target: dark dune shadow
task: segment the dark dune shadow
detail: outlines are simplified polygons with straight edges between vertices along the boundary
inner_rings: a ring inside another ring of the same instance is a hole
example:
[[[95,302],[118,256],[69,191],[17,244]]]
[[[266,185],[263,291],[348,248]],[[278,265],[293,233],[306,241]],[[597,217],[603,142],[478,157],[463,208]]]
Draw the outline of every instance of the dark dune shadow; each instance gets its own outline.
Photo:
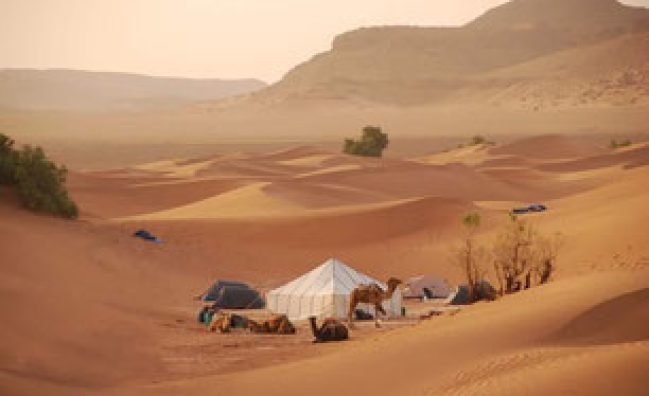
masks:
[[[602,303],[592,308],[573,319],[547,339],[550,343],[566,345],[605,345],[649,340],[649,287],[638,291],[628,293]]]

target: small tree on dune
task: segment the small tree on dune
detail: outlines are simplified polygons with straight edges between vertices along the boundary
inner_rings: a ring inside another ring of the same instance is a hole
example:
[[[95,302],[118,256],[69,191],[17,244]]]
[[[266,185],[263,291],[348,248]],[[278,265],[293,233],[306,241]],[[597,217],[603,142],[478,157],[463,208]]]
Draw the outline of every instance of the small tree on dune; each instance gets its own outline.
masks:
[[[388,134],[382,132],[381,127],[367,126],[363,129],[362,137],[358,140],[350,139],[345,139],[343,149],[344,153],[354,155],[374,157],[381,157],[384,150],[389,144]]]
[[[617,139],[611,139],[610,144],[610,148],[614,149],[626,147],[630,146],[632,143],[633,142],[629,139],[627,139],[620,141],[615,140]]]
[[[470,212],[462,218],[464,233],[462,244],[453,250],[453,260],[463,273],[468,287],[471,302],[484,298],[493,300],[496,296],[496,292],[485,280],[487,269],[487,263],[492,262],[495,275],[498,282],[500,295],[509,294],[530,288],[535,285],[547,283],[551,278],[556,268],[556,262],[563,240],[560,234],[549,236],[542,235],[533,224],[512,214],[511,220],[498,235],[491,249],[487,250],[479,244],[476,237],[481,224],[480,213]]]
[[[68,170],[64,167],[59,167],[47,158],[40,147],[25,146],[18,154],[18,159],[15,172],[15,180],[18,193],[26,206],[32,210],[43,211],[60,215],[70,218],[78,217],[78,209],[76,205],[69,197],[67,191],[64,187]]]
[[[21,150],[14,150],[14,141],[5,135],[0,134],[0,184],[14,187],[24,205],[33,210],[46,212],[69,218],[74,218],[78,216],[78,207],[70,198],[65,187],[67,172],[65,167],[60,167],[47,158],[41,147],[24,146]]]
[[[547,236],[539,235],[536,246],[535,268],[534,269],[539,284],[544,284],[550,281],[553,274],[556,268],[556,263],[560,249],[563,245],[564,240],[561,234],[558,233],[551,236]]]
[[[481,135],[476,135],[472,137],[471,141],[471,145],[480,145],[488,143],[485,137]]]
[[[547,237],[539,233],[534,225],[512,214],[511,221],[504,231],[499,234],[493,248],[493,264],[495,273],[498,280],[501,295],[508,294],[530,288],[535,283],[539,284],[548,283],[556,266],[556,261],[562,241],[561,236],[557,234],[552,237]]]
[[[463,217],[462,222],[464,229],[464,235],[462,245],[454,250],[454,257],[456,264],[460,267],[464,274],[466,279],[471,301],[477,301],[481,295],[481,286],[484,280],[485,272],[484,264],[487,257],[487,253],[485,249],[476,242],[476,235],[481,223],[480,213],[472,212]]]
[[[13,184],[15,179],[15,170],[17,159],[17,152],[13,149],[14,141],[7,136],[0,133],[0,184],[4,184],[6,185]]]
[[[530,248],[534,237],[534,230],[532,226],[512,215],[511,221],[507,226],[504,231],[499,234],[493,248],[494,258],[494,269],[499,285],[500,294],[507,294],[522,289],[521,277],[525,275],[531,254]]]

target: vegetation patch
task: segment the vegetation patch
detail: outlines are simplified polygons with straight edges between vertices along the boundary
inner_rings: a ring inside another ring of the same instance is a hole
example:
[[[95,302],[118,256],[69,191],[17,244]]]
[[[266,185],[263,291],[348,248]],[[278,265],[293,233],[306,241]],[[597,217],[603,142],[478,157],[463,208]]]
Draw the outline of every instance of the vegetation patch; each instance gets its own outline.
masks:
[[[357,140],[351,139],[345,139],[343,150],[344,153],[358,156],[377,157],[382,157],[382,153],[389,143],[388,135],[382,132],[381,127],[370,126],[366,126],[363,130],[361,138]]]
[[[477,241],[477,233],[482,221],[479,213],[473,212],[466,215],[462,220],[465,229],[465,233],[462,245],[453,251],[454,260],[464,273],[469,291],[471,302],[484,298],[482,290],[490,266],[498,284],[497,295],[502,295],[515,293],[549,281],[556,267],[557,258],[562,242],[562,237],[558,234],[550,236],[543,235],[533,224],[512,214],[511,220],[499,233],[493,245],[489,249]]]
[[[626,139],[624,140],[618,141],[615,139],[611,139],[610,143],[610,147],[613,149],[621,148],[631,146],[632,142],[630,139]]]
[[[68,170],[63,166],[58,166],[46,156],[42,148],[27,145],[18,150],[14,148],[14,141],[4,134],[0,134],[0,184],[14,187],[23,204],[31,210],[44,212],[67,218],[78,218],[78,207],[69,196],[65,184]]]

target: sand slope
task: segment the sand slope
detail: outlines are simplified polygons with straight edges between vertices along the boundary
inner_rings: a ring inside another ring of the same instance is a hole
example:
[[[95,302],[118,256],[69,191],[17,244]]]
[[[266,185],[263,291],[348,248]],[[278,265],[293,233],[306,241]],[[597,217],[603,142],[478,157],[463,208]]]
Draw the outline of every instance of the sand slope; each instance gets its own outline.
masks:
[[[176,394],[218,387],[219,391],[234,391],[250,394],[262,391],[272,394],[286,394],[348,392],[351,385],[360,381],[366,391],[381,394],[419,395],[424,394],[471,394],[480,390],[495,394],[511,391],[539,394],[555,389],[559,391],[579,389],[585,394],[603,394],[616,386],[633,395],[641,395],[645,388],[640,373],[648,367],[649,334],[644,323],[635,325],[645,327],[639,334],[640,341],[627,343],[624,338],[616,338],[616,348],[587,346],[576,349],[570,337],[559,337],[562,346],[546,341],[548,334],[557,334],[557,329],[571,325],[575,319],[589,321],[589,327],[597,326],[600,319],[595,315],[585,319],[579,315],[592,306],[629,291],[638,290],[631,298],[633,302],[630,315],[640,307],[649,308],[646,296],[647,271],[620,275],[614,285],[608,281],[609,274],[587,276],[577,282],[560,282],[486,306],[479,306],[457,316],[424,323],[417,327],[397,330],[379,338],[352,342],[336,353],[312,360],[223,377],[219,376],[141,388],[135,392],[142,394]],[[588,374],[607,368],[606,387],[598,388],[604,381],[592,381]],[[552,376],[568,378],[570,382],[552,382]],[[629,371],[624,360],[639,364]],[[429,360],[441,356],[433,368]],[[592,288],[598,289],[599,296],[593,296]],[[588,361],[588,365],[578,366],[582,361]],[[629,309],[618,304],[617,309]],[[570,375],[560,370],[562,365]],[[542,366],[550,364],[550,370]],[[369,372],[372,380],[366,380]]]
[[[361,159],[309,147],[294,147],[268,153],[221,154],[104,172],[72,172],[70,190],[82,206],[82,219],[73,222],[28,213],[9,194],[0,196],[0,295],[0,305],[8,318],[0,330],[0,389],[2,394],[191,394],[208,390],[246,394],[342,393],[361,382],[366,391],[378,394],[565,394],[579,390],[582,394],[644,394],[649,352],[648,318],[649,252],[646,243],[649,168],[639,163],[646,147],[642,144],[614,151],[578,139],[547,136],[484,149],[463,149],[422,158]],[[295,338],[208,334],[193,322],[197,304],[191,299],[217,278],[242,279],[265,291],[282,284],[334,256],[379,279],[434,273],[456,283],[463,278],[448,256],[463,234],[459,219],[469,210],[480,210],[484,223],[480,238],[487,243],[507,220],[510,207],[542,199],[551,210],[527,217],[546,233],[561,232],[565,239],[555,279],[550,284],[491,303],[479,303],[454,316],[443,316],[409,326],[389,325],[382,331],[361,327],[349,343],[312,346],[305,326]],[[147,228],[164,240],[160,246],[130,236],[138,228]],[[605,157],[606,171],[583,177],[594,168]],[[200,163],[200,172],[177,172]],[[546,147],[543,155],[530,155],[538,145]]]

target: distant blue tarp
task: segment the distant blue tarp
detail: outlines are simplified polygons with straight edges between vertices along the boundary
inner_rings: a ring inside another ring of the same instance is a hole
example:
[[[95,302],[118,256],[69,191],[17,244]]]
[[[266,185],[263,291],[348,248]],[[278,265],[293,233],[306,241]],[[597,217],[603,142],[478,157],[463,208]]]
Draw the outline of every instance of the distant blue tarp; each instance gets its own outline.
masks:
[[[148,241],[154,242],[159,244],[162,243],[162,240],[147,230],[146,230],[141,229],[136,231],[133,235],[135,237],[141,238],[142,239]]]
[[[547,210],[547,206],[540,204],[533,204],[526,207],[514,208],[511,213],[518,214],[522,214],[534,212],[542,212]]]

